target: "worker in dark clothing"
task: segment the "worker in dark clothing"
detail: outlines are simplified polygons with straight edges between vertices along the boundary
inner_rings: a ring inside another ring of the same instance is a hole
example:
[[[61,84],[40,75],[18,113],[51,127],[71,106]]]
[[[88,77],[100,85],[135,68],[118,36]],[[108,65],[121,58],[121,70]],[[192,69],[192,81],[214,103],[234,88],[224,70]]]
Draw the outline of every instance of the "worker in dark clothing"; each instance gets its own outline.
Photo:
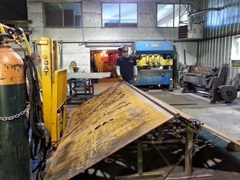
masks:
[[[116,67],[116,72],[117,74],[119,79],[127,82],[131,84],[136,83],[138,80],[138,72],[137,67],[136,58],[128,53],[128,46],[124,45],[118,48],[118,49],[121,55],[117,60]]]
[[[97,68],[95,60],[95,58],[92,54],[90,62],[91,69],[91,72],[97,72]]]

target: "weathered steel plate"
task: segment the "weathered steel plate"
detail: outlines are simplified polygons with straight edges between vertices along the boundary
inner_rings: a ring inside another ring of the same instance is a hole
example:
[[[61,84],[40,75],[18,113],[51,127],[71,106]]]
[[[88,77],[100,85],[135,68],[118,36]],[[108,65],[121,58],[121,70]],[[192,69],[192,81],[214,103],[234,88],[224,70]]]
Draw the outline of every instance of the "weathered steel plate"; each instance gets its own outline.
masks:
[[[158,127],[173,118],[173,116],[142,95],[137,92],[129,86],[124,83],[119,83],[104,92],[99,96],[91,99],[75,109],[72,112],[69,123],[64,136],[69,135],[62,140],[55,153],[52,159],[49,170],[46,175],[46,180],[64,180],[72,178],[113,153],[129,144],[150,131]]]

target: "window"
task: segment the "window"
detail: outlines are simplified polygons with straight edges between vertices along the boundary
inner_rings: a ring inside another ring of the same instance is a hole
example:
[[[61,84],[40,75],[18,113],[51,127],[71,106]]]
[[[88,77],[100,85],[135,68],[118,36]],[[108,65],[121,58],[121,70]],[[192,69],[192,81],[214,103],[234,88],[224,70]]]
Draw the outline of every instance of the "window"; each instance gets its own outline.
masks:
[[[173,27],[173,4],[158,4],[157,9],[158,9],[157,16],[157,27]]]
[[[179,23],[180,24],[187,22],[188,10],[187,12],[188,5],[186,4],[180,4],[182,5],[176,4],[158,4],[157,7],[157,27],[179,27]]]
[[[102,3],[102,26],[105,27],[137,27],[137,3]]]
[[[186,25],[188,22],[188,17],[189,11],[188,13],[189,5],[190,4],[181,4],[183,5],[178,6],[180,5],[175,5],[175,17],[174,21],[175,19],[174,27],[177,27],[181,25]]]
[[[81,7],[81,3],[46,3],[45,5],[44,3],[45,17],[45,23],[46,27],[82,27],[82,20]]]
[[[231,59],[234,60],[240,60],[240,36],[234,36],[232,39],[232,48]]]
[[[240,36],[233,36],[232,41],[232,45],[231,60],[231,67],[238,67],[239,69],[240,65]]]

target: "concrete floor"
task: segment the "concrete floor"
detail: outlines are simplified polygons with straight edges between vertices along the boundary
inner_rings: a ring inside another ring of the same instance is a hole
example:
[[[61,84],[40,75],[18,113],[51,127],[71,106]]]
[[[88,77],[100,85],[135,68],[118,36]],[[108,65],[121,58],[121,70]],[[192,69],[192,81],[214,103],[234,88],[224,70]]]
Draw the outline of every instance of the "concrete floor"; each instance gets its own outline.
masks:
[[[215,104],[209,104],[209,99],[200,95],[189,93],[181,93],[181,89],[177,89],[172,92],[159,90],[150,90],[146,93],[148,93],[173,106],[177,108],[187,114],[203,122],[209,126],[230,137],[236,140],[240,140],[240,98],[235,99],[232,103],[226,104],[227,103],[218,102]],[[95,84],[95,95],[98,95],[109,87],[117,82],[103,82]]]
[[[210,99],[193,94],[182,94],[180,88],[172,92],[157,90],[150,90],[148,93],[177,108],[189,115],[201,121],[224,134],[236,140],[240,140],[240,99],[238,98],[230,104],[221,103],[209,104],[209,100]],[[240,152],[232,152],[226,149],[228,142],[211,133],[210,133],[203,129],[200,135],[201,137],[198,146],[203,148],[194,156],[193,165],[194,170],[214,169],[214,172],[211,177],[199,178],[190,178],[193,179],[222,180],[227,180],[240,179]],[[134,173],[133,169],[127,168],[123,166],[127,166],[122,162],[127,162],[134,158],[136,161],[136,155],[132,155],[137,152],[131,152],[129,156],[126,151],[122,150],[109,157],[110,161],[104,160],[95,165],[84,173],[72,179],[82,179],[97,180],[114,179],[112,175],[126,173]],[[167,148],[160,146],[156,147],[167,157],[170,158],[170,165],[166,166],[165,162],[159,156],[155,148],[151,147],[151,145],[145,153],[147,153],[144,159],[145,169],[149,171],[158,167],[162,167],[159,169],[167,172],[171,169],[172,165],[176,163],[181,156],[180,155],[184,148],[180,145],[177,147],[168,146]],[[95,95],[98,95],[109,87],[117,82],[101,82],[96,84],[95,85]],[[182,171],[183,165],[182,163],[173,171],[176,172]],[[76,105],[67,107],[69,113]],[[136,164],[131,166],[136,168]]]
[[[198,95],[190,93],[185,94],[181,93],[181,89],[178,89],[172,92],[157,90],[150,90],[148,93],[175,107],[194,118],[198,119],[209,126],[230,137],[236,140],[240,140],[240,98],[235,99],[232,103],[227,104],[222,102],[218,102],[215,104],[209,104],[209,99],[205,97]]]

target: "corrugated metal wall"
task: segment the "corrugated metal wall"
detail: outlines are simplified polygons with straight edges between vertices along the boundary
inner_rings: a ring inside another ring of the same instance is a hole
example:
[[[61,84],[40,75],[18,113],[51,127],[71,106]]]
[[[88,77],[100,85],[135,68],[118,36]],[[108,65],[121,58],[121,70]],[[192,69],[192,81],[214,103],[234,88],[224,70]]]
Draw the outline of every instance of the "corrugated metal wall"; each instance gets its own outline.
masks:
[[[204,38],[213,38],[213,39],[208,40],[201,42],[199,48],[199,61],[200,65],[209,65],[219,67],[224,63],[229,63],[230,65],[231,56],[232,36],[228,36],[219,38],[214,38],[215,37],[233,33],[240,30],[240,4],[239,0],[203,0],[203,5],[202,9],[213,8],[211,7],[218,8],[224,8],[219,11],[210,11],[205,14],[205,24]],[[233,78],[239,71],[240,74],[240,68],[234,68],[230,67],[229,78]]]
[[[197,42],[177,42],[175,43],[178,54],[178,61],[182,63],[183,65],[184,63],[184,49],[186,53],[186,64],[189,65],[195,64],[197,60]]]

